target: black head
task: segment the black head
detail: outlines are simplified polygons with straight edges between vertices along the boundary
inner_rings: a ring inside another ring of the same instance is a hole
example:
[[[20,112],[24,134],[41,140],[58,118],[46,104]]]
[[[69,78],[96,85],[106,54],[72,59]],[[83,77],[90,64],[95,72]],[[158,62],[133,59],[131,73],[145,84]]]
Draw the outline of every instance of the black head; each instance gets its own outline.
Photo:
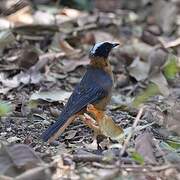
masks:
[[[112,49],[113,48],[119,45],[118,43],[100,42],[102,43],[96,43],[91,49],[89,55],[91,57],[100,57],[107,58],[109,54]]]

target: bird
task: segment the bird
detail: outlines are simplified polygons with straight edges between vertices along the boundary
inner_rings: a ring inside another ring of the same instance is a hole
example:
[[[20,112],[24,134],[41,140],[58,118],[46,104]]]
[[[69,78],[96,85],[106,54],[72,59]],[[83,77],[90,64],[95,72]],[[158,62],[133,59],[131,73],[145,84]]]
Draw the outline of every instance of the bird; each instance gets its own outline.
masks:
[[[86,112],[86,108],[88,104],[93,104],[96,109],[105,110],[107,105],[111,99],[114,82],[112,69],[108,58],[109,54],[113,48],[119,45],[119,43],[100,42],[97,43],[90,49],[89,54],[90,63],[89,64],[86,71],[79,84],[77,84],[58,118],[57,119],[54,124],[53,124],[44,131],[41,136],[44,141],[50,143],[57,139],[64,131],[70,123],[74,121],[78,116],[82,115]]]

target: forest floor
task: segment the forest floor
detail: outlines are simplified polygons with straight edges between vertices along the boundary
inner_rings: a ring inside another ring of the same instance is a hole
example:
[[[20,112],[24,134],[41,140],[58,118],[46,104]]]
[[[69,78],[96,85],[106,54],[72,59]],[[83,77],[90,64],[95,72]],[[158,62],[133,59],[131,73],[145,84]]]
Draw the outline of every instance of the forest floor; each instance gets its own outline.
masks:
[[[57,3],[48,1],[46,5],[38,4],[39,1],[18,0],[17,2],[9,0],[3,0],[0,6],[0,120],[0,179],[8,180],[15,179],[19,180],[28,179],[70,179],[74,180],[83,179],[87,180],[100,179],[113,179],[117,180],[124,179],[141,179],[145,180],[164,179],[180,179],[180,79],[179,75],[180,69],[180,4],[178,0],[159,0],[155,1],[151,0],[143,1],[113,1],[109,4],[104,0],[94,1],[96,6],[89,12],[61,6]],[[89,62],[88,53],[93,44],[102,41],[117,42],[121,44],[110,53],[109,59],[113,69],[115,85],[113,90],[111,103],[107,107],[107,113],[119,127],[124,130],[124,137],[119,142],[110,137],[100,136],[95,138],[92,130],[79,119],[69,125],[61,136],[50,144],[42,141],[41,136],[42,132],[56,120],[63,108],[75,86],[81,79]]]

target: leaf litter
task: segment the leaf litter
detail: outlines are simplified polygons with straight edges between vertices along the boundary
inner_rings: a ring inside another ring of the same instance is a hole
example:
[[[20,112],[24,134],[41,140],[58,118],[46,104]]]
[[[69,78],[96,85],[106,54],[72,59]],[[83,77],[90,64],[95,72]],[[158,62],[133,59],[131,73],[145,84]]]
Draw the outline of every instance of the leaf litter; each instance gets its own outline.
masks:
[[[107,1],[95,1],[96,12],[88,2],[74,1],[74,6],[69,9],[63,1],[54,3],[47,0],[45,4],[41,4],[40,0],[33,1],[19,0],[15,2],[3,0],[0,6],[0,10],[2,14],[0,21],[0,69],[0,94],[1,98],[0,107],[0,132],[1,152],[3,160],[0,165],[4,170],[0,170],[0,178],[33,179],[68,179],[115,179],[119,178],[144,179],[154,178],[167,179],[178,179],[180,175],[179,168],[179,107],[180,88],[179,83],[179,34],[180,30],[179,21],[179,10],[178,1],[171,0],[167,2],[164,0],[135,2],[137,1],[112,1],[106,9]],[[51,144],[43,143],[40,137],[42,132],[52,123],[62,110],[75,85],[81,78],[89,62],[88,52],[94,42],[109,41],[119,42],[121,46],[110,54],[110,58],[116,83],[111,104],[107,108],[106,124],[99,120],[102,133],[95,138],[93,130],[88,127],[79,119],[72,123],[58,139]],[[91,12],[72,9],[76,7],[91,8]],[[120,134],[123,136],[119,143],[115,137]],[[141,109],[142,103],[145,108]]]

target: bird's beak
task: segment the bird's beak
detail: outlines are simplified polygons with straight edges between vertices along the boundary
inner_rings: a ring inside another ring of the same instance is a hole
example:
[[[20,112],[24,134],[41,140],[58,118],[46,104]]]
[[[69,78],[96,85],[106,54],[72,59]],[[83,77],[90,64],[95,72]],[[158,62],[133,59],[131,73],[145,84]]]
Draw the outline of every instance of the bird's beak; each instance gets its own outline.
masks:
[[[113,43],[112,46],[113,49],[115,47],[121,44],[118,43]]]

